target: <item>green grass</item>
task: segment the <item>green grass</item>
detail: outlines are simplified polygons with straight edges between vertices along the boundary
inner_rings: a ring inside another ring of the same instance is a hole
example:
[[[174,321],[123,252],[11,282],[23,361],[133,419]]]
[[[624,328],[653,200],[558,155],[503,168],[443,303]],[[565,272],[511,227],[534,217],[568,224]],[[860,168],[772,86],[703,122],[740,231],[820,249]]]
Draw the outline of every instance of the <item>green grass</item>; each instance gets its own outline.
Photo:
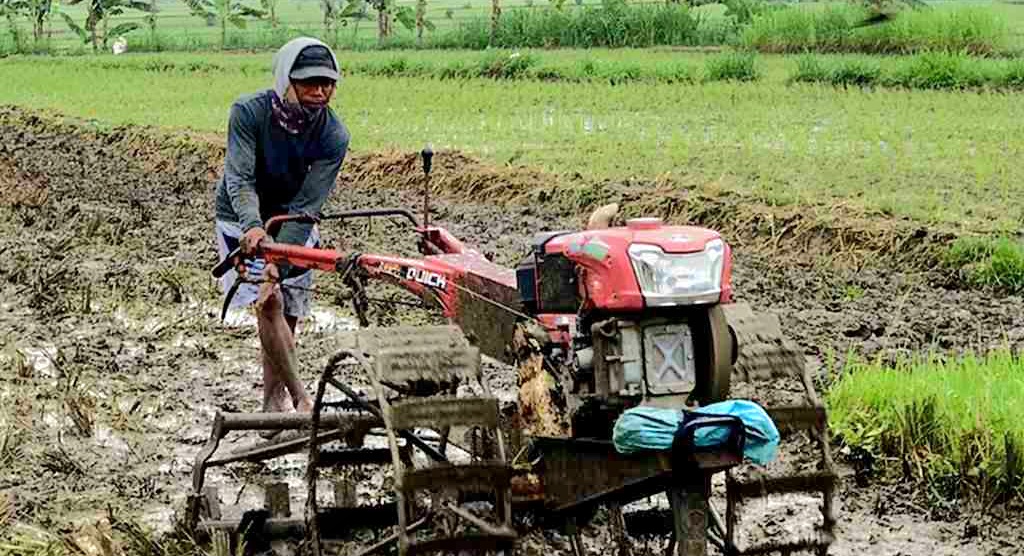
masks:
[[[992,288],[1013,293],[1024,293],[1024,242],[1006,237],[963,237],[955,241],[949,248],[944,261],[947,266],[958,273],[961,279],[970,286]]]
[[[827,398],[830,426],[839,439],[856,454],[883,461],[883,468],[900,471],[914,479],[932,482],[936,486],[947,485],[945,495],[952,496],[970,493],[987,495],[1024,494],[1024,469],[1021,451],[1024,447],[1024,406],[1020,402],[1024,394],[1024,359],[1005,352],[994,352],[983,358],[971,356],[945,362],[922,358],[889,367],[873,364],[852,364],[830,390]],[[893,458],[889,465],[884,465],[884,458]]]
[[[930,51],[964,52],[975,54],[989,54],[1005,52],[1010,42],[1010,30],[1002,16],[986,7],[964,7],[907,11],[899,14],[891,21],[873,26],[858,26],[870,15],[865,10],[845,4],[835,4],[824,9],[790,8],[770,11],[755,17],[751,26],[743,31],[741,42],[747,47],[766,52],[809,52],[908,53]]]
[[[207,25],[204,19],[193,16],[182,0],[157,0],[158,7],[156,33],[151,33],[143,12],[129,11],[111,19],[111,26],[125,22],[139,23],[142,28],[127,35],[130,50],[139,51],[207,51],[219,48],[220,27]],[[279,26],[273,29],[267,21],[249,21],[245,28],[229,27],[227,48],[234,50],[256,50],[275,49],[292,37],[299,35],[324,35],[323,18],[319,0],[279,0],[277,10]],[[479,41],[479,27],[489,23],[491,3],[479,0],[429,0],[427,7],[427,19],[435,28],[424,33],[427,43],[439,42],[446,47],[453,47],[452,41],[469,33],[464,39]],[[376,13],[370,8],[367,19],[355,20],[324,39],[343,48],[364,49],[377,47]],[[688,10],[693,17],[700,15],[699,35],[710,41],[717,41],[735,35],[735,27],[722,16],[725,7],[716,4]],[[84,53],[92,50],[67,28],[61,17],[55,15],[48,24],[49,34],[45,46],[54,52],[71,53]],[[538,14],[549,12],[550,2],[546,0],[502,0],[502,7],[510,22],[542,19]],[[393,38],[385,47],[411,47],[414,43],[414,33],[395,23]],[[582,0],[579,6],[575,1],[566,2],[564,19],[602,4],[602,0]],[[59,11],[67,14],[80,24],[86,19],[85,4],[59,4]],[[0,20],[0,53],[13,52],[6,21]],[[31,29],[26,20],[22,20],[19,27],[27,36],[25,47],[31,49]],[[399,6],[415,6],[415,0],[397,0]],[[258,7],[260,3],[255,0],[242,0],[243,4]]]
[[[701,17],[684,4],[629,4],[622,0],[609,2],[601,6],[584,6],[578,9],[558,10],[550,9],[512,10],[500,18],[493,43],[490,43],[490,17],[478,17],[459,26],[456,30],[432,39],[435,45],[444,47],[484,49],[490,44],[498,47],[533,48],[572,47],[576,48],[599,47],[644,47],[660,45],[692,46],[721,43],[723,35],[719,32],[707,34],[701,32]]]
[[[796,62],[793,58],[767,57],[757,60],[761,81],[668,84],[643,82],[612,85],[606,82],[564,83],[525,81],[389,78],[347,75],[334,103],[353,133],[352,150],[363,152],[393,147],[418,150],[425,143],[462,150],[499,164],[511,163],[538,167],[568,178],[578,173],[588,180],[669,179],[681,186],[733,191],[775,203],[839,204],[976,231],[1017,230],[1024,219],[1024,166],[1019,164],[1024,146],[1016,125],[1024,115],[1024,106],[1016,96],[997,93],[848,89],[785,83]],[[136,123],[223,133],[228,106],[238,95],[268,87],[269,55],[162,55],[47,59],[11,56],[0,65],[0,81],[14,85],[0,88],[0,102],[55,110],[112,123]],[[637,51],[562,52],[548,62],[644,59],[704,67],[708,56]],[[207,63],[223,69],[203,73],[138,71],[138,65],[162,61]],[[423,56],[448,63],[467,53],[402,53],[410,62]],[[387,59],[393,52],[361,55]]]
[[[915,89],[958,90],[984,88],[994,90],[1001,89],[1018,91],[1024,88],[1024,61],[1017,59],[990,59],[973,57],[954,53],[930,52],[912,56],[888,59],[866,56],[848,56],[832,57],[813,55],[798,56],[795,69],[788,80],[795,83],[823,83],[835,86],[884,87]]]
[[[722,81],[756,81],[759,77],[755,62],[755,57],[748,53],[725,53],[708,57],[705,66],[704,78],[705,82]]]
[[[438,79],[463,79],[476,78],[582,82],[588,81],[618,84],[639,81],[670,83],[690,83],[698,81],[754,81],[762,78],[793,83],[824,83],[836,86],[899,87],[914,89],[960,89],[979,88],[1024,90],[1024,61],[970,57],[962,54],[926,53],[904,57],[877,57],[862,55],[805,55],[794,58],[760,56],[744,51],[727,51],[714,55],[684,54],[667,49],[549,50],[492,49],[485,52],[466,50],[438,52],[421,50],[345,52],[340,58],[343,74],[386,77],[420,77]],[[264,74],[267,70],[266,55],[212,56],[180,53],[173,55],[110,57],[90,57],[73,61],[76,70],[117,69],[128,71],[167,72],[194,74],[228,71],[254,75]]]
[[[799,2],[792,9],[775,10],[788,4],[758,2],[754,0],[726,0],[733,8],[717,3],[693,7],[668,9],[657,3],[644,3],[628,18],[593,17],[603,0],[568,1],[563,12],[552,12],[549,0],[509,0],[501,2],[508,21],[500,39],[502,45],[603,44],[733,44],[745,29],[751,14],[762,19],[746,37],[767,49],[795,48],[802,51],[808,41],[821,42],[821,32],[844,35],[847,48],[891,51],[960,44],[970,47],[980,38],[985,45],[991,38],[1013,51],[1024,50],[1024,4],[946,0],[930,2],[934,9],[901,17],[889,24],[851,32],[847,21],[838,28],[829,27],[828,22],[839,24],[837,17],[814,16],[842,3]],[[143,28],[128,35],[129,48],[136,51],[204,51],[219,48],[219,29],[190,14],[182,0],[156,0],[159,9],[155,34],[150,32],[144,13],[130,11],[111,19],[111,25],[126,22],[140,23]],[[265,21],[252,21],[243,29],[229,28],[227,46],[231,50],[272,50],[290,38],[302,34],[325,34],[318,0],[279,0],[277,11],[280,24],[274,29]],[[481,41],[489,25],[490,3],[476,0],[430,0],[426,16],[435,28],[425,33],[426,44],[445,47],[482,47]],[[47,38],[43,45],[33,46],[27,20],[18,21],[22,31],[28,35],[22,48],[78,53],[90,51],[66,26],[58,15],[48,25]],[[345,48],[377,48],[375,15],[371,9],[368,18],[350,24],[324,39]],[[396,24],[394,37],[383,46],[404,48],[414,45],[414,33]],[[85,20],[84,3],[72,5],[61,4],[58,9],[80,23]],[[0,20],[0,53],[13,51],[6,22]],[[808,17],[826,26],[808,35]],[[415,0],[398,0],[398,5],[413,6]],[[854,11],[845,6],[839,10],[850,15]],[[690,17],[666,16],[688,12]],[[246,0],[249,5],[259,5],[255,0]]]

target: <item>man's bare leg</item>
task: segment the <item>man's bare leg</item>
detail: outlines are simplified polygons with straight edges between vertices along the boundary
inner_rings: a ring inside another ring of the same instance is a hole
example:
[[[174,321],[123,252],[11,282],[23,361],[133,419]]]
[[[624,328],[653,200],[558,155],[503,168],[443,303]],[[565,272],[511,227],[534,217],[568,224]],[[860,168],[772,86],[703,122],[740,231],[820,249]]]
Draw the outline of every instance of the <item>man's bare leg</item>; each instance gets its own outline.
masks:
[[[264,387],[264,395],[263,412],[290,412],[295,409],[284,383],[278,379],[279,373],[273,361],[265,351],[261,349]],[[295,331],[298,319],[288,315],[284,316],[294,339]]]
[[[277,378],[278,374],[276,367],[271,359],[265,351],[261,350],[262,356],[263,379],[264,387],[263,412],[289,412],[294,410],[294,406],[284,384]]]
[[[299,412],[312,412],[313,402],[298,376],[293,333],[296,319],[283,315],[283,303],[280,291],[275,289],[262,295],[257,309],[259,333],[264,359],[264,407],[281,408],[275,398],[282,397],[285,389],[290,396],[292,404]]]

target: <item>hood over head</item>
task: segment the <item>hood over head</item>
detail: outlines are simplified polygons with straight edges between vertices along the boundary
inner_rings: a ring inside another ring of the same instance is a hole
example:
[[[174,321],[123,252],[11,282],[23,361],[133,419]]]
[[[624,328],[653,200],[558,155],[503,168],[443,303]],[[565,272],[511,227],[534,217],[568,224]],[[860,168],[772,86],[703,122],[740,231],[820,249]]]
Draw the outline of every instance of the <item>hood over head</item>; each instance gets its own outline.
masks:
[[[275,55],[272,62],[273,84],[273,89],[281,99],[286,98],[286,93],[292,79],[307,79],[311,77],[326,77],[340,82],[339,64],[333,51],[324,43],[316,39],[308,37],[300,37],[290,41],[281,47]]]

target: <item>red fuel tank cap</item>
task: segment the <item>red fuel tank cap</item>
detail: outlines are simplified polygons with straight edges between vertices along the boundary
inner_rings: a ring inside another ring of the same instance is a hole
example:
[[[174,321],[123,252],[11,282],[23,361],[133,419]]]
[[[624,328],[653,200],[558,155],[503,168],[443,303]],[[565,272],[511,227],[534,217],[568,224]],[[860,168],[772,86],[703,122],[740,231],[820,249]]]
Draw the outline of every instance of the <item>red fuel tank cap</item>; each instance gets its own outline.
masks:
[[[660,228],[663,224],[662,219],[655,217],[647,217],[645,218],[635,218],[627,220],[626,223],[627,227],[632,230],[651,230]]]

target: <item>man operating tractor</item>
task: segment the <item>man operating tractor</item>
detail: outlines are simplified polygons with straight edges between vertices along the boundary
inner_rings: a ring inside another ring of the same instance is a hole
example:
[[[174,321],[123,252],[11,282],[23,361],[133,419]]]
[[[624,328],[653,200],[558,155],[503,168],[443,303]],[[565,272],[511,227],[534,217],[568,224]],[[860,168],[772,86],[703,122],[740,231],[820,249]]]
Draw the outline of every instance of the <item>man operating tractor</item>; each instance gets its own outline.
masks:
[[[240,97],[230,107],[224,173],[216,188],[216,234],[220,260],[237,248],[250,255],[266,242],[313,246],[319,244],[319,232],[313,223],[286,222],[274,237],[269,237],[263,223],[270,217],[286,214],[317,214],[333,190],[350,141],[348,129],[329,106],[339,79],[339,67],[333,51],[322,42],[309,38],[297,38],[284,45],[273,58],[273,81],[272,88]],[[222,289],[238,288],[231,302],[233,309],[255,304],[261,348],[264,387],[263,412],[312,411],[312,401],[297,373],[294,336],[298,320],[309,315],[312,273],[284,264],[267,263],[257,258],[220,278]]]

